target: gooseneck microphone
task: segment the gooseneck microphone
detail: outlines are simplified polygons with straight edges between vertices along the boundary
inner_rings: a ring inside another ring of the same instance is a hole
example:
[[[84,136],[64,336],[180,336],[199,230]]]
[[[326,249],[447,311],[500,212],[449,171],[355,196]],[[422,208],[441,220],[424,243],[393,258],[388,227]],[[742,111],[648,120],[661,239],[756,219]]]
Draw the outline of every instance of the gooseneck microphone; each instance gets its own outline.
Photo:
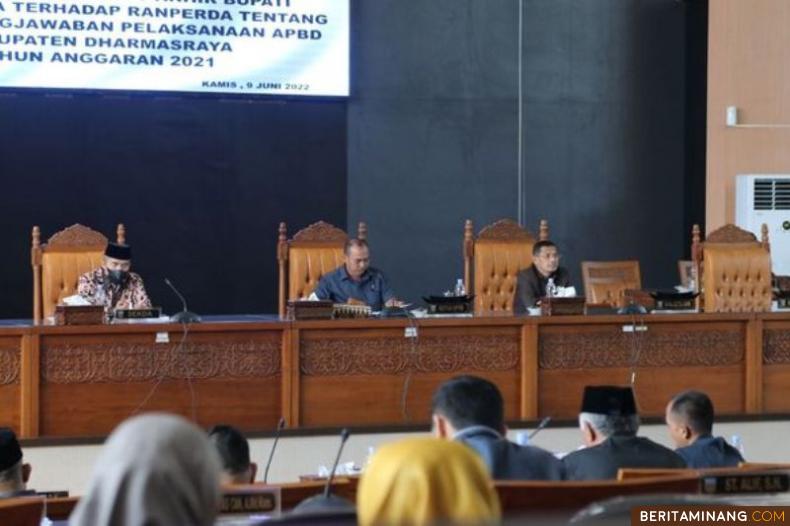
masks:
[[[263,484],[267,483],[269,470],[272,462],[274,453],[282,430],[286,426],[286,421],[284,417],[281,417],[278,423],[274,440],[266,466],[263,479]]]
[[[338,449],[337,455],[331,470],[324,489],[323,496],[326,500],[330,497],[331,489],[331,485],[334,478],[337,467],[345,444],[348,439],[350,434],[348,428],[343,428],[341,431],[341,440],[340,445]]]
[[[341,432],[341,440],[336,457],[322,494],[317,494],[302,501],[292,510],[291,515],[309,515],[313,516],[324,515],[336,515],[355,514],[355,508],[354,503],[342,497],[331,494],[331,487],[338,464],[345,444],[350,434],[348,429],[344,428]]]
[[[546,427],[551,420],[552,420],[552,416],[548,416],[544,418],[543,418],[538,425],[533,431],[529,433],[528,438],[528,439],[531,443],[532,438],[539,432]]]
[[[200,316],[188,310],[187,303],[184,297],[167,277],[163,281],[170,287],[180,300],[182,303],[182,311],[170,316],[170,321],[184,324],[201,322]]]

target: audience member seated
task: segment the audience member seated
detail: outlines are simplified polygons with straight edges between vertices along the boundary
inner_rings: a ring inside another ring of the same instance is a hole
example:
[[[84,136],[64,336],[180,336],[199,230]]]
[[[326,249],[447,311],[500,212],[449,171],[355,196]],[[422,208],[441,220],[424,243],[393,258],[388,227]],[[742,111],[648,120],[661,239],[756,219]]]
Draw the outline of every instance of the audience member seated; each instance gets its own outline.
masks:
[[[412,438],[384,445],[375,453],[361,478],[357,494],[357,513],[359,526],[387,525],[472,524],[497,524],[501,514],[498,497],[481,461],[468,447],[455,442],[430,438]]]
[[[80,276],[78,284],[78,294],[94,305],[103,305],[108,312],[116,309],[133,309],[150,308],[151,304],[141,278],[138,274],[130,272],[131,264],[131,248],[127,245],[108,243],[104,256],[103,266]]]
[[[315,296],[321,300],[330,300],[336,303],[361,303],[369,306],[375,311],[381,310],[385,306],[395,306],[399,304],[394,292],[387,282],[382,272],[370,265],[369,247],[366,241],[358,239],[349,239],[344,246],[344,264],[333,271],[322,276],[314,292]]]
[[[514,303],[514,314],[525,313],[527,309],[535,306],[539,300],[547,295],[547,286],[550,279],[555,287],[568,287],[570,283],[569,272],[563,267],[559,266],[560,257],[557,246],[549,240],[542,240],[533,245],[533,266],[518,272]]]
[[[579,423],[586,448],[569,454],[563,460],[566,470],[566,477],[571,480],[616,479],[618,468],[686,468],[686,462],[674,452],[646,438],[637,436],[639,421],[633,390],[629,387],[603,386],[587,386],[584,391]]]
[[[98,457],[86,495],[81,499],[70,519],[70,526],[98,526],[187,525],[206,526],[213,525],[219,506],[219,493],[220,459],[205,432],[181,417],[162,413],[150,413],[128,419],[113,431]]]
[[[669,430],[669,434],[677,447],[676,451],[686,462],[689,468],[737,467],[739,463],[744,461],[739,451],[730,445],[721,437],[713,437],[712,432],[714,417],[714,408],[711,400],[704,392],[689,390],[676,395],[668,404],[666,410],[666,422]]]
[[[217,451],[221,460],[223,470],[220,477],[221,485],[249,484],[254,482],[257,471],[257,464],[250,462],[249,445],[245,436],[234,427],[226,425],[216,425],[208,433],[210,439]]]
[[[30,464],[23,463],[23,454],[15,434],[10,428],[0,428],[0,498],[10,498],[31,495],[35,495],[35,492],[26,488],[32,469]]]
[[[433,432],[439,438],[449,438],[467,444],[479,454],[493,479],[500,480],[561,480],[563,476],[563,463],[552,454],[535,446],[520,446],[505,439],[506,430],[504,419],[504,405],[501,393],[494,384],[484,379],[472,376],[461,376],[450,380],[441,385],[434,395],[432,406]]]

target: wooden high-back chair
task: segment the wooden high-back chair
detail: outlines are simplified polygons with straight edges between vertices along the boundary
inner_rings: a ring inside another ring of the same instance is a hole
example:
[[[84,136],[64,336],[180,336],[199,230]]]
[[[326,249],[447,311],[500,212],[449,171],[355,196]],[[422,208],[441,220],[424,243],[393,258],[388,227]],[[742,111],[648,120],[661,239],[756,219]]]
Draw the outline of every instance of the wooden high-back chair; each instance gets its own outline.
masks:
[[[49,237],[46,243],[41,243],[39,226],[33,226],[32,235],[31,259],[33,274],[33,315],[34,323],[38,324],[41,320],[54,315],[55,308],[63,299],[76,293],[79,277],[83,274],[91,271],[102,265],[104,252],[109,240],[100,233],[80,224],[75,224]],[[126,244],[126,232],[123,224],[118,224],[116,231],[116,243]]]
[[[626,260],[624,261],[583,261],[581,265],[586,301],[591,304],[607,304],[613,307],[622,307],[626,305],[625,290],[641,290],[641,278],[639,260]]]
[[[279,277],[278,284],[278,312],[281,317],[285,317],[287,301],[307,297],[312,293],[321,277],[342,265],[344,261],[343,249],[348,237],[346,232],[326,222],[319,221],[297,232],[291,239],[287,238],[287,224],[281,221],[279,228],[277,252]],[[361,240],[367,240],[367,225],[363,222],[359,222],[356,237]]]
[[[44,512],[44,499],[39,497],[21,497],[17,498],[0,499],[0,523],[4,526],[39,526]]]
[[[540,220],[538,239],[512,219],[502,219],[483,228],[475,238],[472,220],[466,220],[464,231],[464,281],[467,292],[474,294],[475,313],[492,312],[512,312],[518,273],[532,264],[532,250],[535,242],[549,239],[549,229],[547,220]]]
[[[697,291],[701,291],[702,301],[705,312],[759,312],[770,311],[772,297],[770,248],[767,225],[763,224],[761,234],[762,239],[758,241],[755,235],[732,224],[727,224],[709,234],[703,243],[700,239],[700,230],[698,225],[694,225],[692,232],[692,257],[697,274]]]
[[[698,476],[686,476],[646,478],[622,481],[604,480],[582,481],[495,481],[495,488],[499,496],[502,509],[505,514],[544,512],[565,510],[569,515],[594,502],[618,496],[669,493],[695,494],[700,492],[701,484]]]

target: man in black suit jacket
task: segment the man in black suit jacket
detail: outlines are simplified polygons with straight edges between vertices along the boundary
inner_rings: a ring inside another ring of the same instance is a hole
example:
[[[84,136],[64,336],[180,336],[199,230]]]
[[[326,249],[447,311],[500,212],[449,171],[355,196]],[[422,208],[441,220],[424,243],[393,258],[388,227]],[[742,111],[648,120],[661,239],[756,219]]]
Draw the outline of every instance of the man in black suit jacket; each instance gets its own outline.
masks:
[[[673,451],[645,438],[636,436],[639,425],[639,418],[632,389],[628,387],[602,386],[587,386],[585,388],[579,422],[586,448],[566,455],[563,460],[566,470],[566,475],[569,480],[616,479],[619,468],[686,468],[686,462]]]
[[[559,266],[560,256],[556,245],[552,241],[544,240],[536,243],[533,247],[533,266],[518,272],[513,311],[517,314],[526,312],[527,308],[534,307],[539,300],[547,295],[547,286],[550,279],[556,287],[566,287],[570,285],[569,275],[566,269]]]
[[[712,437],[712,430],[714,419],[714,408],[710,399],[704,392],[689,390],[676,395],[668,404],[666,410],[666,421],[670,435],[677,447],[676,451],[687,463],[690,468],[735,467],[744,460],[739,451],[730,445],[721,437]]]
[[[434,395],[432,405],[434,434],[438,437],[456,440],[464,443],[476,451],[480,456],[494,480],[563,480],[563,467],[561,462],[549,452],[534,446],[521,446],[505,439],[504,406],[500,391],[494,384],[484,379],[472,376],[461,376],[452,379],[441,385]]]

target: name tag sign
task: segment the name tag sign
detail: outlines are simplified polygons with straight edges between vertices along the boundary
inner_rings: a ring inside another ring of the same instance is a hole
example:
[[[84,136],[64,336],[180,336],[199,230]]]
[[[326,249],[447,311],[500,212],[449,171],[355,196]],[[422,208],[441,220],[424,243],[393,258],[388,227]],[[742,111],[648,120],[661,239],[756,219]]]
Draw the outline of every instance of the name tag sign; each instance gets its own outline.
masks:
[[[743,494],[766,493],[782,493],[790,491],[790,475],[786,473],[765,473],[761,474],[746,474],[714,476],[703,478],[703,493],[710,494]]]
[[[279,487],[261,486],[238,486],[224,488],[222,496],[220,513],[224,515],[233,514],[244,514],[248,515],[257,514],[279,515],[281,510],[281,490]]]
[[[136,309],[116,309],[114,312],[114,319],[144,319],[159,318],[162,312],[161,308],[157,307],[156,308]]]

